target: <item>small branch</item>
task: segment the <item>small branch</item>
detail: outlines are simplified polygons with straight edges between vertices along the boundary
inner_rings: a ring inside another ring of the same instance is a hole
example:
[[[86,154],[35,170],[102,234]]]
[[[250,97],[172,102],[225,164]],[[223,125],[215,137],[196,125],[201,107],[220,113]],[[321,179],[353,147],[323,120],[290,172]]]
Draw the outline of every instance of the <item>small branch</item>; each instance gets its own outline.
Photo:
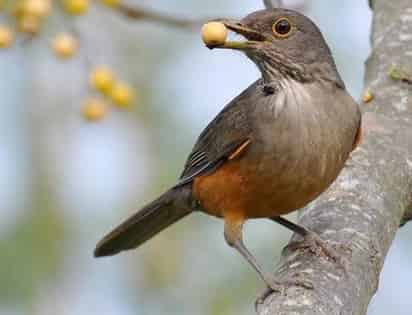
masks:
[[[142,20],[158,23],[163,25],[177,28],[188,29],[197,29],[206,22],[212,19],[192,19],[176,17],[147,10],[141,7],[134,6],[132,7],[125,4],[121,4],[116,7],[112,8],[121,14],[126,17],[135,20]]]
[[[143,21],[147,21],[160,24],[166,26],[170,26],[176,28],[191,30],[196,30],[200,28],[203,24],[214,19],[210,18],[206,18],[194,19],[178,17],[160,13],[145,9],[139,6],[131,6],[124,4],[120,4],[112,9],[113,10],[130,19]],[[284,1],[280,0],[262,0],[266,8],[271,9],[278,7],[284,7]],[[304,11],[304,5],[293,8],[299,11]]]

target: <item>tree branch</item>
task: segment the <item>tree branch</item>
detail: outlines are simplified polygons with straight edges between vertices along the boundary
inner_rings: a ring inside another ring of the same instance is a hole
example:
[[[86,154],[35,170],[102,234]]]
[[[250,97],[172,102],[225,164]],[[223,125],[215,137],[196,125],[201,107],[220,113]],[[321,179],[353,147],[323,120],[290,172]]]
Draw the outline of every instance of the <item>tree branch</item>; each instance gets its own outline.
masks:
[[[120,14],[130,19],[143,21],[147,21],[160,24],[161,25],[184,29],[191,30],[197,30],[205,23],[214,19],[209,18],[193,19],[172,16],[151,11],[139,6],[132,6],[125,4],[121,3],[111,8],[116,11]],[[264,6],[269,9],[277,7],[284,7],[284,2],[281,0],[263,0]],[[299,11],[303,11],[303,4],[294,8]]]
[[[203,24],[212,19],[190,19],[186,18],[174,17],[169,15],[157,13],[137,6],[132,7],[128,5],[124,4],[120,4],[112,8],[116,11],[126,17],[135,20],[144,20],[156,23],[167,26],[186,29],[197,29],[203,25]]]
[[[312,282],[314,286],[313,290],[297,287],[289,287],[282,293],[274,293],[258,307],[258,314],[263,315],[275,314],[346,315],[365,315],[369,302],[378,287],[379,275],[386,255],[402,219],[412,217],[412,108],[410,104],[411,86],[401,80],[393,80],[389,74],[393,64],[399,65],[406,73],[412,73],[412,2],[408,0],[374,0],[373,4],[374,12],[372,43],[373,51],[368,61],[365,82],[366,88],[374,93],[374,99],[365,106],[363,118],[364,139],[362,144],[353,154],[345,169],[331,188],[315,202],[301,212],[300,223],[320,234],[322,238],[333,244],[347,262],[346,275],[336,264],[302,249],[294,251],[285,250],[280,261],[280,265],[275,274],[278,281],[289,281],[299,278]]]

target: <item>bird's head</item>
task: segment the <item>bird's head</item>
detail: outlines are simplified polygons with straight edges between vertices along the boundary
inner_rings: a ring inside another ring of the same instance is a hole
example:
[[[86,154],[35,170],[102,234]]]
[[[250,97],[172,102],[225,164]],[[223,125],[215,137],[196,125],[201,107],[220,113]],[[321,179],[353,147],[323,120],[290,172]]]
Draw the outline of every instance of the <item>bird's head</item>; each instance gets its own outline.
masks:
[[[342,84],[329,48],[317,26],[307,17],[293,10],[281,9],[271,9],[254,12],[239,21],[227,19],[219,20],[231,31],[243,36],[246,40],[236,41],[227,41],[223,44],[214,46],[209,48],[223,48],[243,51],[259,68],[265,81],[271,81],[289,77],[301,81],[310,81],[318,76]]]

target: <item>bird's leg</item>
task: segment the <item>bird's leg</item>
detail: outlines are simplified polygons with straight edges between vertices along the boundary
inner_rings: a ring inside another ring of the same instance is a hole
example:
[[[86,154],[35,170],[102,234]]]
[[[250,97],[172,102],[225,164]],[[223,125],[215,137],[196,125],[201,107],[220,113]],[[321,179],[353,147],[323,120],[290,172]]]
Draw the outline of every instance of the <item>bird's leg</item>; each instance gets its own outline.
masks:
[[[265,282],[268,287],[275,291],[281,291],[281,286],[277,283],[274,280],[271,276],[265,273],[260,265],[246,247],[243,242],[242,232],[243,222],[242,220],[233,220],[226,218],[225,219],[224,234],[227,244],[232,247],[236,249],[247,261],[255,270],[259,275],[261,279]]]
[[[300,225],[294,223],[284,218],[280,217],[275,217],[270,219],[280,224],[298,234],[303,237],[303,242],[289,244],[287,248],[293,249],[304,248],[308,248],[314,253],[319,256],[325,256],[329,259],[337,263],[346,271],[346,264],[342,260],[342,255],[340,255],[330,246],[323,240],[322,240],[318,234]]]
[[[315,232],[313,232],[302,226],[294,223],[284,218],[279,216],[280,217],[276,217],[270,218],[270,219],[280,224],[298,234],[304,238],[308,235]]]
[[[278,282],[270,275],[265,272],[255,258],[249,251],[246,247],[243,242],[242,234],[243,220],[231,220],[225,217],[225,224],[224,233],[225,239],[228,245],[235,248],[247,261],[255,270],[259,274],[260,278],[264,281],[267,286],[267,288],[262,295],[259,296],[255,304],[256,307],[271,293],[275,291],[283,293],[287,287],[296,286],[300,286],[309,289],[313,289],[312,285],[298,280],[294,281]]]

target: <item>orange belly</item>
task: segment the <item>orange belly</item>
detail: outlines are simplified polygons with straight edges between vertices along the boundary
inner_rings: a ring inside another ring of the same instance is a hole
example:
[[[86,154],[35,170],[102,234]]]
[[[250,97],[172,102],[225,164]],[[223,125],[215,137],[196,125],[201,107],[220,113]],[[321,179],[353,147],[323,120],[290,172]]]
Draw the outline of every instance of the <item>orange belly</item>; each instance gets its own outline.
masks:
[[[204,211],[209,214],[218,217],[223,217],[231,215],[246,218],[246,208],[247,198],[250,198],[244,175],[241,175],[239,171],[239,164],[234,161],[229,161],[211,174],[206,175],[195,178],[193,185],[193,194],[195,199],[199,201]]]
[[[280,180],[279,178],[269,176],[258,176],[254,170],[244,166],[245,160],[243,159],[228,161],[213,173],[197,177],[194,181],[193,186],[193,195],[195,199],[199,201],[202,208],[206,213],[217,217],[236,217],[240,219],[274,217],[288,213],[302,207],[319,195],[321,189],[314,189],[313,185],[308,185],[309,189],[293,184],[287,179]]]

